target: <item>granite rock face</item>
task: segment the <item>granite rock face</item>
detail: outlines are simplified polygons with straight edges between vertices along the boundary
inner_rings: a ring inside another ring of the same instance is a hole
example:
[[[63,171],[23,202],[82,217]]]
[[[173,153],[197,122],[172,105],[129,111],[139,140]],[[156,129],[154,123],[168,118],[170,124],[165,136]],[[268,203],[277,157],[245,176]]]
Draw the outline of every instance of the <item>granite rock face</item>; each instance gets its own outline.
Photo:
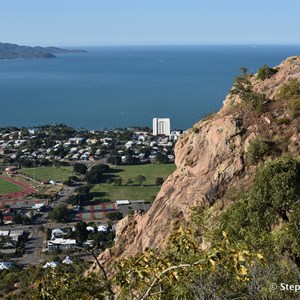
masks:
[[[277,99],[278,93],[282,85],[292,79],[300,79],[300,57],[290,57],[277,67],[278,72],[269,79],[259,80],[254,74],[251,78],[254,91],[265,94],[271,103],[265,112],[259,114],[249,108],[240,105],[241,101],[238,95],[228,94],[220,111],[216,114],[200,121],[182,135],[175,148],[177,169],[164,183],[152,206],[146,214],[126,217],[117,225],[117,238],[115,246],[107,253],[100,255],[100,259],[105,256],[104,262],[113,257],[128,256],[144,250],[148,247],[161,248],[165,245],[175,220],[183,223],[189,219],[191,208],[197,206],[212,206],[216,199],[221,197],[228,187],[241,181],[252,180],[255,166],[249,167],[246,162],[247,152],[250,141],[259,137],[268,140],[280,140],[284,137],[288,139],[288,143],[284,147],[281,143],[277,151],[287,151],[294,155],[300,155],[300,135],[295,126],[276,123],[279,118],[287,117],[291,118],[290,113],[284,100]]]

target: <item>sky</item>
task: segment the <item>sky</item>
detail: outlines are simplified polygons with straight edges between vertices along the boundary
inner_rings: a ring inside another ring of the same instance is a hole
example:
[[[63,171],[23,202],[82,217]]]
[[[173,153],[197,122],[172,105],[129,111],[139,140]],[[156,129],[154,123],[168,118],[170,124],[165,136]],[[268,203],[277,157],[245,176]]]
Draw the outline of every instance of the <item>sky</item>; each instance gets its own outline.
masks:
[[[0,0],[0,41],[25,45],[56,46],[91,46],[114,45],[157,45],[208,44],[300,44],[300,0],[238,0],[234,1],[220,0],[203,1],[199,0],[138,0],[134,1],[124,0],[38,0],[34,1],[22,0]]]

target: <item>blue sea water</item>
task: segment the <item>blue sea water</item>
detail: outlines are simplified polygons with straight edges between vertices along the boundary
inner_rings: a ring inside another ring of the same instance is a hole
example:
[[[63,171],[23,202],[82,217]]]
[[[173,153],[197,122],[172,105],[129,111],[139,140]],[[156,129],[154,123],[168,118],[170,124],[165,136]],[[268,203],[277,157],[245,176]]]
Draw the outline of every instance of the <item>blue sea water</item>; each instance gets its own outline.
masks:
[[[137,126],[151,126],[153,117],[171,117],[171,128],[187,129],[208,113],[219,110],[226,95],[232,86],[234,77],[239,74],[239,66],[247,67],[250,72],[255,72],[263,65],[275,66],[289,56],[298,55],[300,51],[300,46],[139,46],[124,46],[122,47],[93,47],[85,48],[89,52],[84,54],[61,54],[55,59],[32,59],[0,60],[0,127],[9,126],[30,126],[55,123],[64,123],[76,128],[96,129]]]

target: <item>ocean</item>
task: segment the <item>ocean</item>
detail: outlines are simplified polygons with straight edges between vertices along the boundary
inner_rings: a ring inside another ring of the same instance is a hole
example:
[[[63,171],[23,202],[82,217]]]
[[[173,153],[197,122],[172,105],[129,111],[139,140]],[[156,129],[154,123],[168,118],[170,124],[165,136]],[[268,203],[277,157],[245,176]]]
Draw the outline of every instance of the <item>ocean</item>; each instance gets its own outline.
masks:
[[[300,46],[244,46],[144,46],[84,47],[89,53],[75,54],[60,54],[54,59],[32,59],[0,60],[0,127],[12,126],[29,127],[54,123],[63,123],[76,128],[94,129],[115,128],[137,126],[152,126],[152,117],[170,117],[172,129],[187,129],[207,114],[219,110],[226,95],[232,86],[234,77],[239,75],[239,67],[247,67],[250,72],[256,73],[258,68],[266,64],[273,66],[277,65],[286,58],[300,53]]]

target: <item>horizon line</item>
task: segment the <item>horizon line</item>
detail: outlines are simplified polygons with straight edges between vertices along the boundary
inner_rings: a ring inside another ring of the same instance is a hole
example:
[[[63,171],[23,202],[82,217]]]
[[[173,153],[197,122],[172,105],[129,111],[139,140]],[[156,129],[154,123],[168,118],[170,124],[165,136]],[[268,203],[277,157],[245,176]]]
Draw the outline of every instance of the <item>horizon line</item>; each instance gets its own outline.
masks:
[[[204,43],[198,44],[198,43],[176,44],[160,44],[156,43],[158,44],[109,44],[82,45],[76,44],[78,45],[58,45],[54,47],[168,47],[193,46],[247,46],[251,47],[268,46],[300,46],[300,43],[294,43],[296,44],[290,43]],[[44,47],[48,47],[46,46],[41,46]]]
[[[45,43],[38,44],[34,43],[2,42],[0,41],[2,43],[15,44],[20,46],[41,47],[132,47],[143,47],[150,46],[148,47],[155,46],[171,46],[169,47],[176,46],[249,46],[253,47],[260,46],[300,46],[300,42],[296,43],[264,43],[256,42],[238,43],[234,42],[230,43],[139,43],[119,44],[115,43],[99,44],[78,44],[72,43],[67,45],[58,43],[49,43],[45,44]]]

